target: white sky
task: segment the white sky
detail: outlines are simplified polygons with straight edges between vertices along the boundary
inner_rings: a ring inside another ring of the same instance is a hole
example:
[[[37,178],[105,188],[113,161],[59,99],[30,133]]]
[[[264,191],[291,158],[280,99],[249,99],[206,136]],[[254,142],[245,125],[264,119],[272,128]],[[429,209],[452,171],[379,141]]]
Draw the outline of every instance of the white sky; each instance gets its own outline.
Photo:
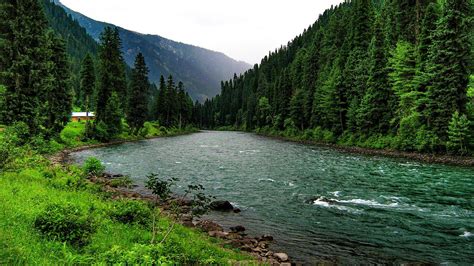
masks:
[[[257,63],[271,50],[279,47],[295,37],[311,24],[315,22],[319,15],[332,5],[337,5],[344,0],[243,0],[236,1],[224,0],[61,0],[61,2],[70,8],[96,20],[108,22],[127,29],[147,34],[156,34],[172,40],[194,45],[213,50],[222,52],[237,60],[242,60],[252,64]]]

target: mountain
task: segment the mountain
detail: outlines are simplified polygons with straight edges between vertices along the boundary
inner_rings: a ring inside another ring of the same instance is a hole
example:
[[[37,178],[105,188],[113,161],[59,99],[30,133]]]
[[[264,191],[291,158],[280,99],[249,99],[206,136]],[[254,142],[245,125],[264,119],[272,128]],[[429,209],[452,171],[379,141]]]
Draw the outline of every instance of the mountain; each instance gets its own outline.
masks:
[[[213,51],[195,46],[173,41],[160,36],[143,34],[118,27],[123,46],[124,58],[127,64],[132,66],[138,51],[143,53],[150,71],[149,75],[151,82],[158,82],[161,75],[167,76],[172,75],[175,79],[183,82],[188,92],[193,99],[201,101],[214,96],[220,92],[221,80],[227,80],[233,77],[235,73],[239,74],[245,71],[252,66],[244,62],[235,60],[222,53]],[[80,13],[74,11],[65,6],[58,0],[53,1],[60,6],[75,20],[83,27],[92,38],[98,41],[101,33],[106,26],[116,27],[111,24],[94,20]]]

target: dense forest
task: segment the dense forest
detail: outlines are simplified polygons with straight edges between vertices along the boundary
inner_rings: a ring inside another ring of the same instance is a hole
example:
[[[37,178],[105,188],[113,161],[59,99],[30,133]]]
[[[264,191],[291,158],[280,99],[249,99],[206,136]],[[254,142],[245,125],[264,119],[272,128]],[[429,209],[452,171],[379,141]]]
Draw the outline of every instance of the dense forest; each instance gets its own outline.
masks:
[[[96,122],[87,126],[85,137],[104,141],[108,141],[124,131],[139,135],[145,122],[157,119],[167,127],[183,127],[190,123],[193,103],[180,81],[177,86],[171,75],[165,83],[163,76],[159,89],[148,81],[148,68],[142,53],[137,54],[134,68],[129,70],[124,61],[118,29],[107,27],[102,34],[98,45],[88,36],[83,29],[57,6],[46,1],[29,0],[25,1],[1,2],[0,43],[0,124],[25,128],[25,141],[34,137],[39,137],[47,140],[56,139],[69,121],[73,108],[96,112]]]
[[[222,83],[222,93],[213,99],[195,107],[195,120],[200,126],[211,128],[222,127],[245,130],[255,130],[263,133],[310,140],[378,148],[392,148],[411,151],[467,153],[473,147],[474,95],[472,87],[468,90],[469,77],[472,72],[473,4],[472,0],[447,0],[443,1],[427,0],[355,0],[345,2],[324,12],[314,24],[286,45],[271,53],[252,69],[244,74]]]

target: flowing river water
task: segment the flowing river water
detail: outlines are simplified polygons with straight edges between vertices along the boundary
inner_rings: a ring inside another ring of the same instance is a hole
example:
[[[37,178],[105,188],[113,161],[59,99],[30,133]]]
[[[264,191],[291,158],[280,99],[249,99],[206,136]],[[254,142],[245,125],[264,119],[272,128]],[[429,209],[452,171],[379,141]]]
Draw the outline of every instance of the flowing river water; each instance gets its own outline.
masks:
[[[305,145],[270,139],[247,133],[205,131],[200,133],[177,137],[156,139],[78,152],[70,155],[79,164],[92,155],[106,164],[108,172],[130,175],[138,186],[143,186],[147,174],[156,173],[162,176],[180,178],[182,188],[188,184],[201,184],[206,188],[206,192],[224,200],[228,200],[241,209],[242,213],[212,213],[210,218],[225,226],[244,225],[249,234],[269,234],[275,237],[273,249],[287,252],[295,261],[312,264],[322,261],[331,261],[342,264],[388,263],[395,264],[410,262],[462,265],[472,265],[474,258],[474,169],[468,168],[426,164],[401,159],[356,155],[316,146]]]

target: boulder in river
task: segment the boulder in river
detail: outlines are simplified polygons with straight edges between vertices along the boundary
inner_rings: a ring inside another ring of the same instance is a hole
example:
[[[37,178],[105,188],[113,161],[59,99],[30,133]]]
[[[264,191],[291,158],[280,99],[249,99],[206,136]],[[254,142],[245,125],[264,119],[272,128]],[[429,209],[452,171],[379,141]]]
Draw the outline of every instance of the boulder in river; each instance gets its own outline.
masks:
[[[210,208],[211,210],[220,211],[233,211],[234,209],[233,205],[228,201],[215,201],[210,204]]]
[[[234,227],[230,227],[230,229],[232,232],[239,233],[244,232],[246,230],[245,227],[244,227],[240,225]]]

